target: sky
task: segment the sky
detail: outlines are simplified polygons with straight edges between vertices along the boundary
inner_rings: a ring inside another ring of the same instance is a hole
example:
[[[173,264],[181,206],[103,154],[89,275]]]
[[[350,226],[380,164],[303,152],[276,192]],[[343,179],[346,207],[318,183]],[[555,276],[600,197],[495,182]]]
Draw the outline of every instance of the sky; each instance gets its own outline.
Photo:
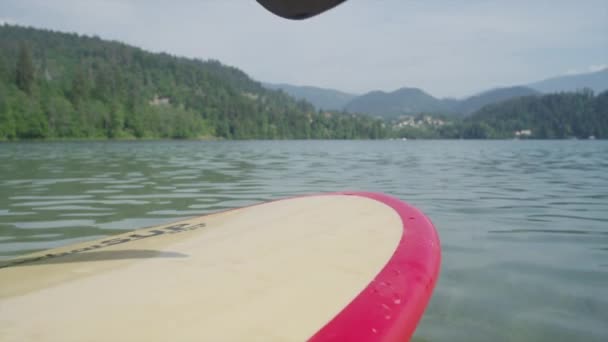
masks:
[[[608,0],[350,0],[330,11],[306,21],[291,21],[274,16],[252,0],[0,0],[0,22],[99,36],[105,39],[117,40],[152,51],[203,59],[216,59],[226,64],[238,67],[258,81],[325,87],[359,94],[374,90],[390,91],[403,87],[419,87],[438,97],[462,97],[495,87],[525,84],[555,76],[599,70],[608,66]]]

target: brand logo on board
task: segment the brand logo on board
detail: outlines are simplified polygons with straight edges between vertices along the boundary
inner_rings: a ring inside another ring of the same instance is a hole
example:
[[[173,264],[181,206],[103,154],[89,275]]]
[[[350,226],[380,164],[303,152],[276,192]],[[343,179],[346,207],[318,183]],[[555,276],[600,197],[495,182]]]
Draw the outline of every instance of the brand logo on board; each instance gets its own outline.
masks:
[[[169,234],[174,234],[198,229],[206,227],[206,223],[199,223],[195,224],[187,223],[181,223],[159,228],[153,228],[132,233],[120,235],[116,237],[92,244],[93,245],[58,253],[50,253],[38,256],[24,258],[11,260],[5,263],[0,263],[0,269],[3,268],[41,261],[53,258],[61,257],[100,249],[107,247],[130,242]]]

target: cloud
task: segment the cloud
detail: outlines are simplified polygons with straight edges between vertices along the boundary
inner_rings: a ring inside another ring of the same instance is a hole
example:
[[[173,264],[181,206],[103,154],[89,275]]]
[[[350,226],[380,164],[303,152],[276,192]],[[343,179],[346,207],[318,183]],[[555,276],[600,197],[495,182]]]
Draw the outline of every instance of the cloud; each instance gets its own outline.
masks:
[[[13,25],[17,24],[17,21],[11,18],[0,18],[0,25]]]
[[[590,72],[594,72],[601,71],[605,69],[608,69],[608,64],[600,64],[596,65],[592,65],[588,67],[588,71]]]
[[[595,64],[589,66],[585,68],[572,68],[563,73],[563,75],[577,75],[581,74],[590,73],[601,71],[605,69],[608,69],[608,64]]]

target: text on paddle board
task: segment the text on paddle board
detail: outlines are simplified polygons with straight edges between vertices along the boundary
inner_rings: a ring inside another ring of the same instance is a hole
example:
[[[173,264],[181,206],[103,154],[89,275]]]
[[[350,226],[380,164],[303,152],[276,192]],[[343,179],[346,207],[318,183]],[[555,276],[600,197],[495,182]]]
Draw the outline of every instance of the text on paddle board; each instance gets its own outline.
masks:
[[[169,234],[174,234],[206,227],[206,223],[189,224],[191,223],[182,223],[164,227],[141,231],[126,235],[122,235],[106,240],[94,244],[89,246],[58,253],[50,253],[39,256],[14,260],[10,261],[5,264],[0,264],[0,268],[14,266],[26,263],[30,263],[53,258],[76,254],[83,252],[91,251],[111,246],[162,235]]]

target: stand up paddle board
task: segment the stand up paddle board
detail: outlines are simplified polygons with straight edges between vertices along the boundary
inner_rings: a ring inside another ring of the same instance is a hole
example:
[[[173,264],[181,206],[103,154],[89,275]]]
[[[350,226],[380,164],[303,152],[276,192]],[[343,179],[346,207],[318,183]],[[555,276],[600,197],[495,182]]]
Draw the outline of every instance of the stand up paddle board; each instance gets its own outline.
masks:
[[[392,197],[375,193],[336,193],[286,199],[190,219],[176,223],[147,228],[99,240],[40,252],[0,263],[0,341],[304,341],[404,341],[410,338],[429,300],[438,276],[440,261],[439,240],[432,223],[418,210]]]

